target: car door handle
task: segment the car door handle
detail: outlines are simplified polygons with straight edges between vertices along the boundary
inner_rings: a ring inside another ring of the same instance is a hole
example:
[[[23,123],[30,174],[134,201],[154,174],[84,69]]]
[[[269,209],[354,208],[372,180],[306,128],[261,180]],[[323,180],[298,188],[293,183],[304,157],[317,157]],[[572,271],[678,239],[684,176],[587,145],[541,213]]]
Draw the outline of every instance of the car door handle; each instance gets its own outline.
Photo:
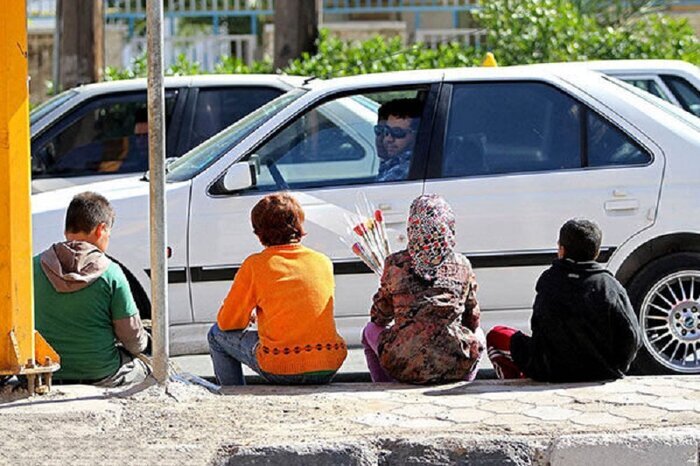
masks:
[[[627,211],[638,210],[640,206],[639,201],[635,199],[629,199],[621,200],[618,199],[614,200],[609,200],[605,202],[604,207],[606,211]]]

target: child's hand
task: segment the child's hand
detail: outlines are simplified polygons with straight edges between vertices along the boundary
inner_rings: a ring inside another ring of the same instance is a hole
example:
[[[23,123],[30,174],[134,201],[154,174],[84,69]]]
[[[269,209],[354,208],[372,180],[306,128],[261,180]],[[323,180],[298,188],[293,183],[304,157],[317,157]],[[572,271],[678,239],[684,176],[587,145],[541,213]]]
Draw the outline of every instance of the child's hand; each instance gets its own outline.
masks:
[[[470,359],[479,359],[480,356],[484,349],[482,345],[478,339],[473,335],[469,342],[470,350]]]
[[[257,321],[257,314],[256,310],[253,310],[250,316],[250,320],[249,323],[251,324],[255,324]]]

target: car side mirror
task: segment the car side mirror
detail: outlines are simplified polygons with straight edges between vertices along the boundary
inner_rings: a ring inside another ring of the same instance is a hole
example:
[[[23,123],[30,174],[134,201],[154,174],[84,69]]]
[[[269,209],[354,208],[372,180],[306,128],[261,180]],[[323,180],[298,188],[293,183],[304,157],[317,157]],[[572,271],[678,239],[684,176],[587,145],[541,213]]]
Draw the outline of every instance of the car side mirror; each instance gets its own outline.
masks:
[[[227,192],[231,192],[244,190],[254,186],[255,184],[254,176],[252,170],[252,166],[247,162],[240,162],[231,166],[225,173],[221,183],[223,189]]]

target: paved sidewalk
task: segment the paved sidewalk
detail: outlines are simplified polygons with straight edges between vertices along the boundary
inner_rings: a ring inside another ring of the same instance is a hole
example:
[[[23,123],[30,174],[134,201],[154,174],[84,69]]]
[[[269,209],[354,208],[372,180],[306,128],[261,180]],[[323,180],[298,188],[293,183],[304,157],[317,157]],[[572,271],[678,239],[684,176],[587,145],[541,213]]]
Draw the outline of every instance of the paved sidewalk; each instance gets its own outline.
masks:
[[[367,465],[374,464],[533,464],[697,465],[700,440],[700,377],[682,377],[632,377],[611,383],[558,385],[489,381],[433,387],[382,384],[335,384],[323,387],[287,387],[255,386],[223,389],[224,396],[214,395],[199,387],[173,383],[165,394],[158,386],[139,387],[126,391],[110,391],[84,386],[56,386],[50,395],[0,404],[1,463],[42,464],[329,464]]]

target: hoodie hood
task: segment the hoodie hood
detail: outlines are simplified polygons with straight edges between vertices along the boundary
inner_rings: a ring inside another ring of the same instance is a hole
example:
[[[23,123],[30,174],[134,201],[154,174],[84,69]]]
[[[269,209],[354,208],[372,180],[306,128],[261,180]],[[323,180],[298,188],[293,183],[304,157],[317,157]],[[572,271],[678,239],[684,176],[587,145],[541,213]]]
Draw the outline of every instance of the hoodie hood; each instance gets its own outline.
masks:
[[[577,262],[570,259],[557,259],[553,262],[553,266],[565,270],[569,278],[580,279],[586,278],[592,275],[603,273],[610,273],[609,271],[596,261]]]
[[[41,254],[40,261],[42,269],[55,290],[60,293],[66,293],[78,291],[90,285],[106,271],[111,262],[103,252],[93,244],[82,241],[70,241],[55,244]]]

